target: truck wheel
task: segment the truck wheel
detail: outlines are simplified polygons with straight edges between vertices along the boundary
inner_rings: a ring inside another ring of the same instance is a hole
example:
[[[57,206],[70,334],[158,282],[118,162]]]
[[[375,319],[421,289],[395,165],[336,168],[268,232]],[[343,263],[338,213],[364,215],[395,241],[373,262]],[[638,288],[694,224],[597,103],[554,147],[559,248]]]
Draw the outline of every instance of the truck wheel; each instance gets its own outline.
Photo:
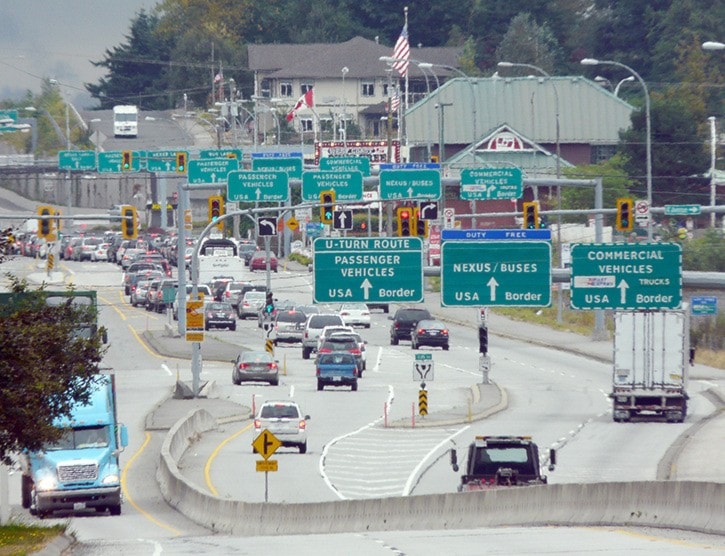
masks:
[[[357,391],[358,389],[358,385],[356,380],[351,386],[351,391]]]
[[[308,360],[310,357],[311,352],[311,348],[305,347],[303,345],[302,354],[302,358]]]
[[[398,345],[399,343],[399,342],[398,338],[393,336],[392,338],[391,336],[390,343],[392,345]]]
[[[118,505],[112,506],[109,507],[110,515],[113,516],[117,516],[121,515],[121,506],[119,503]]]
[[[32,496],[32,492],[33,482],[31,477],[22,474],[21,489],[22,507],[26,509],[30,508],[31,504]]]
[[[306,442],[304,443],[299,445],[299,453],[301,454],[305,454],[307,451],[307,444]]]
[[[319,379],[317,382],[317,391],[322,391],[324,386],[322,382]]]

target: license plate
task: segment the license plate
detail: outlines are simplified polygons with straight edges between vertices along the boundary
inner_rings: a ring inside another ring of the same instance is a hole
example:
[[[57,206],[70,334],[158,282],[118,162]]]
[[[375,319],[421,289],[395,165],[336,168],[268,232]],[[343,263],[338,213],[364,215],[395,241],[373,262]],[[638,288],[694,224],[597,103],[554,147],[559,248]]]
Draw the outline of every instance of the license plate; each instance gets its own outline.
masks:
[[[334,378],[333,376],[333,381],[336,382],[337,382],[341,381],[341,377],[337,376],[335,376]]]
[[[86,509],[86,503],[84,502],[77,502],[73,504],[73,508],[75,511],[82,510]]]

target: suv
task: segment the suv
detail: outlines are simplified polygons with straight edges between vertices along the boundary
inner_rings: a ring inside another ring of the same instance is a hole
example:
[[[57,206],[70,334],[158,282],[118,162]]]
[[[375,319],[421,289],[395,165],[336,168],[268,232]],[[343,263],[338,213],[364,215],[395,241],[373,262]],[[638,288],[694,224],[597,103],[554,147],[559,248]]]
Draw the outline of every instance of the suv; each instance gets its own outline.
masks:
[[[308,316],[301,312],[294,310],[287,310],[285,311],[279,311],[276,316],[272,327],[273,341],[274,345],[278,345],[281,342],[301,342],[303,337],[305,323]]]
[[[313,314],[308,317],[305,326],[302,342],[302,355],[303,359],[309,359],[312,352],[317,350],[318,337],[322,331],[327,326],[344,326],[344,322],[341,316],[337,314]]]
[[[267,401],[262,404],[254,420],[255,437],[259,436],[265,429],[269,431],[285,446],[297,447],[302,455],[307,452],[307,440],[306,421],[310,419],[309,415],[303,415],[298,404],[288,400]],[[253,447],[253,452],[257,451]]]
[[[178,280],[165,278],[160,280],[158,288],[153,295],[149,297],[150,309],[147,305],[147,310],[152,310],[158,313],[162,313],[167,307],[170,307],[178,289]]]
[[[398,345],[400,340],[411,340],[411,332],[419,321],[433,318],[427,309],[417,308],[401,308],[396,311],[395,315],[389,318],[393,321],[390,328],[390,345]]]

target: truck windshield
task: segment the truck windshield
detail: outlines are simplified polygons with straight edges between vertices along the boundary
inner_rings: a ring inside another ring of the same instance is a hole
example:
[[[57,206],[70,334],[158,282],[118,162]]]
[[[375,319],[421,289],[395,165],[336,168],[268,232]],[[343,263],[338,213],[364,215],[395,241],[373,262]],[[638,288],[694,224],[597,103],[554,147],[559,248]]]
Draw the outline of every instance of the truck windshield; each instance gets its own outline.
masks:
[[[528,460],[527,449],[520,447],[511,447],[501,448],[487,447],[478,451],[480,461],[500,462],[523,463]]]
[[[98,426],[96,427],[88,427],[73,429],[67,429],[59,440],[55,443],[46,445],[44,450],[51,451],[107,447],[109,444],[109,430],[107,426]]]

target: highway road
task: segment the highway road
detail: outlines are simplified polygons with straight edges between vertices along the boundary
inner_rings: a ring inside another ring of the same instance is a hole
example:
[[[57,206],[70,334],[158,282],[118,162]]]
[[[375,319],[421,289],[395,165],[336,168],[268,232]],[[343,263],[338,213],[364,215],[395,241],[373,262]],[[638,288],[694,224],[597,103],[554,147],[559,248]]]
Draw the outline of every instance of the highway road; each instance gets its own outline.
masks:
[[[563,352],[492,336],[492,379],[508,393],[508,409],[483,421],[436,428],[385,428],[385,412],[389,423],[409,422],[415,410],[420,384],[412,378],[413,353],[407,342],[390,347],[386,314],[374,313],[372,329],[360,331],[368,342],[368,367],[357,393],[345,388],[316,392],[312,360],[303,360],[298,345],[280,346],[275,352],[285,370],[277,387],[258,384],[232,385],[230,361],[205,361],[201,378],[215,381],[219,398],[250,407],[262,400],[293,397],[310,416],[308,454],[285,448],[278,450],[279,472],[269,475],[269,501],[292,503],[454,492],[458,480],[445,455],[451,446],[463,447],[478,434],[531,434],[541,447],[558,448],[558,468],[548,475],[551,483],[654,480],[666,451],[684,431],[714,410],[711,403],[698,394],[709,385],[703,381],[690,382],[690,413],[686,423],[612,423],[607,394],[610,382],[610,366]],[[121,271],[113,264],[63,262],[60,267],[77,287],[98,289],[102,321],[109,329],[109,351],[104,364],[116,371],[121,419],[129,426],[130,444],[123,458],[126,501],[122,516],[70,516],[70,528],[82,543],[71,554],[252,553],[293,548],[297,554],[339,554],[341,545],[345,554],[478,554],[482,553],[529,554],[545,549],[548,554],[595,554],[605,547],[611,553],[664,554],[695,554],[725,549],[724,539],[690,532],[610,528],[499,528],[491,530],[397,532],[315,536],[243,538],[212,534],[164,503],[155,480],[158,453],[166,431],[146,431],[146,415],[167,398],[178,376],[189,380],[189,362],[153,353],[140,339],[144,331],[162,329],[166,317],[129,306],[120,289]],[[186,453],[179,465],[198,486],[223,498],[260,502],[265,499],[263,474],[255,472],[250,421],[228,423],[204,437]],[[468,402],[471,386],[479,382],[476,330],[452,323],[450,352],[430,348],[435,364],[434,379],[426,383],[431,413]],[[282,270],[271,278],[276,297],[310,302],[312,274]],[[209,332],[229,344],[262,349],[264,332],[252,320],[239,322],[236,332]],[[19,257],[3,265],[3,272],[38,276],[37,262]],[[13,475],[14,512],[27,515],[19,506],[19,480]],[[263,281],[263,273],[250,274],[241,278]]]

